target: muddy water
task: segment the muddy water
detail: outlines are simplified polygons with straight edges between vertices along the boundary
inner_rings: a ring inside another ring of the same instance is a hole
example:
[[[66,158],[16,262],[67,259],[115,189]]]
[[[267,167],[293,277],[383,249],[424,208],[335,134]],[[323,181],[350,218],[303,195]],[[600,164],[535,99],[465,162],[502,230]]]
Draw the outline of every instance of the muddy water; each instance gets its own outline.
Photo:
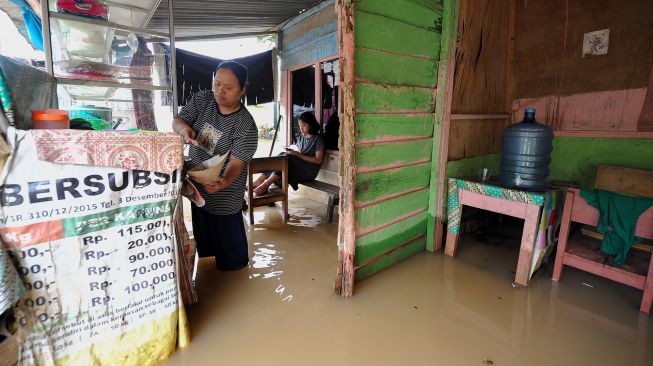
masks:
[[[551,264],[536,274],[530,287],[514,289],[511,285],[517,254],[515,248],[486,245],[465,237],[455,260],[439,254],[420,254],[358,284],[353,299],[345,300],[333,294],[332,287],[336,266],[336,225],[324,224],[324,206],[306,201],[291,204],[291,221],[283,226],[275,209],[256,209],[257,225],[250,232],[251,263],[249,268],[235,273],[216,272],[212,258],[202,260],[198,272],[198,286],[201,302],[188,309],[193,338],[189,347],[174,354],[165,365],[531,365],[653,365],[653,320],[638,311],[642,292],[568,268],[557,286],[550,281]]]

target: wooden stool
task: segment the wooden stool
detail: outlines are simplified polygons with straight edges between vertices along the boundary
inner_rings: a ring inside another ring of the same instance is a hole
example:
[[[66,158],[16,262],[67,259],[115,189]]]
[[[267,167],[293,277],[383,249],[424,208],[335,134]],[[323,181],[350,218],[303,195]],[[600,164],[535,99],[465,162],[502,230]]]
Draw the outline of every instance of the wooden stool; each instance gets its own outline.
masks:
[[[254,217],[253,212],[254,208],[276,202],[282,202],[282,219],[285,224],[288,217],[288,161],[286,156],[276,156],[278,157],[253,158],[248,165],[248,177],[247,200],[249,215],[249,221],[250,225],[254,225]],[[282,175],[280,185],[282,191],[270,191],[264,195],[254,197],[253,192],[253,175],[259,173],[268,172],[279,171]]]

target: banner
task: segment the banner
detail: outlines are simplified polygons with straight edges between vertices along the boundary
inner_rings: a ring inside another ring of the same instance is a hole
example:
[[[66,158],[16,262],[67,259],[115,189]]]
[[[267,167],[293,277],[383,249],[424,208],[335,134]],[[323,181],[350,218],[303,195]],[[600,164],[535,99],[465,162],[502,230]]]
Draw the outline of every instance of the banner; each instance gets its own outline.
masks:
[[[169,173],[56,163],[38,160],[35,137],[28,131],[16,131],[14,153],[6,165],[0,190],[0,232],[4,246],[14,258],[26,291],[15,309],[19,333],[22,337],[19,365],[79,365],[83,364],[134,365],[155,364],[166,358],[176,347],[180,301],[177,281],[176,250],[172,221],[180,186],[180,171]]]

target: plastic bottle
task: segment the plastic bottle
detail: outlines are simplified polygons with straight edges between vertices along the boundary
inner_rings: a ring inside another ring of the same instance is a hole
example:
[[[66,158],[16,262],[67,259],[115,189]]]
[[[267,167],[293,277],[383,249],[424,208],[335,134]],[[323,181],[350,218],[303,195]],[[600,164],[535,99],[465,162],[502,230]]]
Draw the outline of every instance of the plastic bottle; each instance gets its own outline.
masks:
[[[32,110],[32,129],[66,129],[70,128],[70,125],[68,111],[64,110],[49,109],[44,111],[38,110]]]
[[[553,131],[549,126],[536,122],[535,117],[536,110],[532,108],[526,108],[524,118],[521,122],[508,126],[504,131],[503,145],[501,158],[500,175],[501,186],[532,191],[543,191],[547,189],[548,185],[549,166],[553,147]]]

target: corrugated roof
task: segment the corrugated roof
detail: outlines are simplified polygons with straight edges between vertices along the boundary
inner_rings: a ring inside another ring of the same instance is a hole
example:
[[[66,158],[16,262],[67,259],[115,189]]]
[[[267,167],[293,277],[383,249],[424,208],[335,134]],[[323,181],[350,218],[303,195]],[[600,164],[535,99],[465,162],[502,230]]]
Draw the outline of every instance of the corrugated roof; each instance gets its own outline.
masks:
[[[320,0],[186,0],[174,0],[175,37],[182,37],[212,35],[223,35],[258,32],[267,32],[320,2]],[[162,0],[158,9],[148,25],[148,29],[167,32],[168,28],[168,7],[167,0]]]

